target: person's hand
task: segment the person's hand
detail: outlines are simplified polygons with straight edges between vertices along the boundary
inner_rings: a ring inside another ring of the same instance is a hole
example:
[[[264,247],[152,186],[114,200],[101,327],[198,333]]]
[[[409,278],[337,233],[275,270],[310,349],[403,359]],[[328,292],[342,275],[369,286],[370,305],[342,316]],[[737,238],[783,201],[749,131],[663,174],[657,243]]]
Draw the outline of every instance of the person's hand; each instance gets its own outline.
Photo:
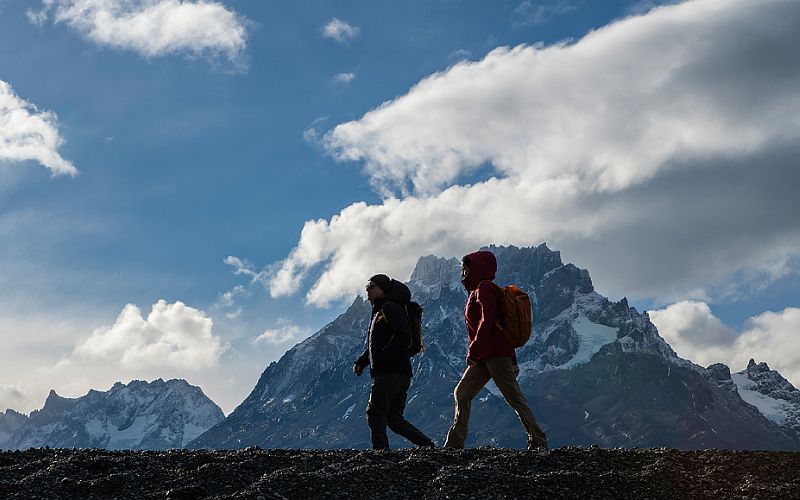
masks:
[[[520,372],[519,366],[517,365],[513,365],[513,369],[515,377],[518,377]]]
[[[353,368],[354,373],[358,376],[361,376],[363,372],[363,367],[356,363],[354,363]]]

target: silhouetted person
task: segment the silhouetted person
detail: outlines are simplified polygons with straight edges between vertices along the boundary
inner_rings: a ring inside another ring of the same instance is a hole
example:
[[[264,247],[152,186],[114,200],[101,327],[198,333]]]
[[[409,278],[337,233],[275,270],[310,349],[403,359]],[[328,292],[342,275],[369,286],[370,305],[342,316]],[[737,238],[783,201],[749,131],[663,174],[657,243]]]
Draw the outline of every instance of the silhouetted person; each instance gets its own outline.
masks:
[[[410,301],[411,295],[406,285],[395,280],[391,280],[385,275],[379,274],[372,277],[366,285],[367,298],[372,305],[372,318],[370,323],[367,348],[355,363],[353,369],[356,375],[360,376],[364,368],[369,366],[372,379],[371,392],[366,412],[373,448],[377,450],[388,449],[389,445],[386,429],[387,425],[394,432],[419,446],[434,446],[433,441],[405,419],[403,415],[412,375],[409,347],[412,333],[410,324],[402,305]]]

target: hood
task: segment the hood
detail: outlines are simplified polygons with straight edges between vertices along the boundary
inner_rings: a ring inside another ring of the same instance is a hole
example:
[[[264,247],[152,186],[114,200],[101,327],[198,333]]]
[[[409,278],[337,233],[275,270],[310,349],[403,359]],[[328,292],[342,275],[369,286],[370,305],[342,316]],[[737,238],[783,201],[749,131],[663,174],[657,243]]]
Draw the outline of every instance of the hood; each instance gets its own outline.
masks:
[[[386,300],[402,304],[410,302],[411,298],[411,293],[409,289],[405,284],[394,279],[391,279],[391,288],[385,295]]]
[[[461,281],[467,291],[471,292],[477,288],[479,283],[484,280],[494,280],[497,269],[497,262],[493,252],[483,250],[468,254],[462,258],[462,263],[466,259],[469,263],[469,275]]]

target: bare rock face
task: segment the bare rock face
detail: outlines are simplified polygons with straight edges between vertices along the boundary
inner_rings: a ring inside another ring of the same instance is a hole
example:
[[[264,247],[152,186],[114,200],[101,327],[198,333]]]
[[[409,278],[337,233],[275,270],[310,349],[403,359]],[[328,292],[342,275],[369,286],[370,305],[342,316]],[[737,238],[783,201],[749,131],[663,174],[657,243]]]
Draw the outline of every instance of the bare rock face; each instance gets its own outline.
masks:
[[[517,351],[521,386],[553,446],[597,444],[606,447],[670,446],[683,449],[716,448],[741,449],[799,449],[800,439],[742,399],[728,372],[718,367],[708,370],[676,355],[646,315],[629,306],[626,299],[613,303],[595,291],[588,271],[562,262],[560,254],[543,244],[535,248],[488,247],[498,258],[497,284],[514,283],[531,295],[535,328],[529,343]],[[369,377],[354,377],[351,364],[363,350],[371,308],[359,297],[345,313],[266,368],[252,393],[228,418],[188,445],[192,448],[234,449],[255,446],[275,448],[369,448],[369,431],[363,417],[369,391]],[[423,305],[425,351],[412,359],[414,378],[408,396],[406,418],[441,444],[453,417],[453,389],[464,371],[467,343],[463,314],[466,294],[459,281],[458,260],[422,257],[409,284],[414,300]],[[511,448],[525,446],[525,436],[517,417],[491,383],[474,400],[467,446],[491,445]],[[390,434],[391,447],[410,446],[407,442]]]
[[[68,447],[117,449],[160,449],[181,448],[207,430],[224,419],[224,415],[219,407],[206,397],[200,388],[189,385],[185,380],[173,380],[165,381],[158,379],[152,382],[134,381],[126,385],[118,383],[106,392],[92,390],[85,396],[78,398],[65,398],[51,391],[42,409],[35,411],[13,430],[1,446],[6,449],[23,449],[35,447]]]
[[[27,421],[27,416],[10,409],[9,409],[4,412],[0,412],[0,449],[4,449],[4,445],[10,439],[14,432],[22,426]]]

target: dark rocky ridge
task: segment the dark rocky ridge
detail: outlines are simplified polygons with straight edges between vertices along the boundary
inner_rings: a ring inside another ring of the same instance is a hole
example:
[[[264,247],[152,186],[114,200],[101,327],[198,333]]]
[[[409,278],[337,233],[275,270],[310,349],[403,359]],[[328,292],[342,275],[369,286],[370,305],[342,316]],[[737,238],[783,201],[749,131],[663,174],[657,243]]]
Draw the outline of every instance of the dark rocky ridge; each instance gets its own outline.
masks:
[[[711,450],[565,448],[546,451],[513,451],[489,447],[458,451],[437,449],[381,452],[355,450],[315,451],[245,449],[238,451],[217,451],[119,452],[100,450],[54,450],[38,449],[0,453],[0,492],[4,498],[254,498],[275,499],[302,498],[627,498],[800,498],[800,452],[738,452]]]

